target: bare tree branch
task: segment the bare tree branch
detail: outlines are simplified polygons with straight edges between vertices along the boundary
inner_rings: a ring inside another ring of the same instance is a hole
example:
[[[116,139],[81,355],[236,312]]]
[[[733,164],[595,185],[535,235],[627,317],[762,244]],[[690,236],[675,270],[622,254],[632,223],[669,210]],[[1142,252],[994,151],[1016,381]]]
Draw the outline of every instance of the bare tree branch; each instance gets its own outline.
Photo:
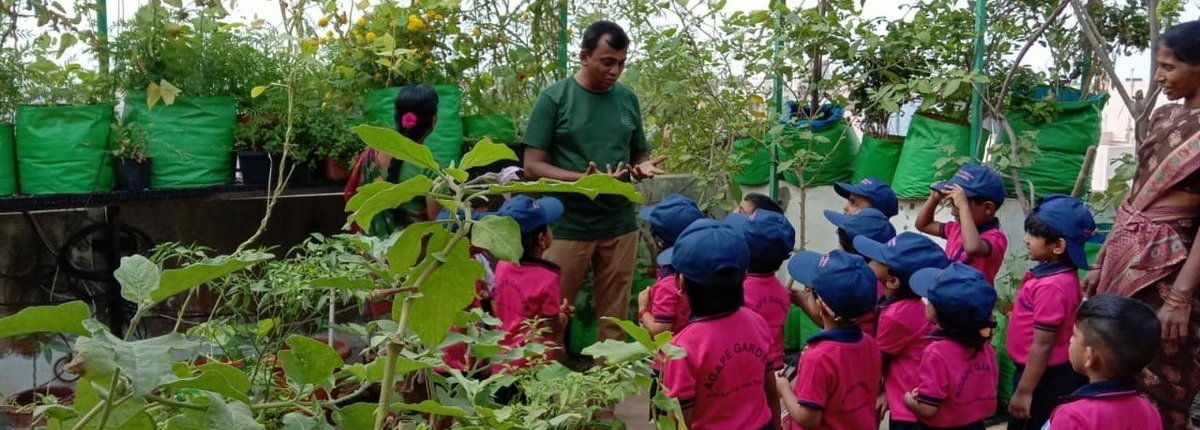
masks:
[[[1035,43],[1040,39],[1047,29],[1057,22],[1060,16],[1070,4],[1072,0],[1061,0],[1053,12],[1047,17],[1045,22],[1027,39],[1026,43],[1020,51],[1014,61],[1004,80],[998,95],[997,101],[999,110],[1003,110],[1005,106],[1011,83],[1020,67],[1022,60]]]
[[[1136,116],[1141,114],[1140,105],[1131,96],[1127,88],[1123,85],[1108,54],[1108,45],[1103,39],[1080,0],[1070,0],[1080,25],[1080,29],[1096,54],[1101,66],[1109,76],[1130,113]]]

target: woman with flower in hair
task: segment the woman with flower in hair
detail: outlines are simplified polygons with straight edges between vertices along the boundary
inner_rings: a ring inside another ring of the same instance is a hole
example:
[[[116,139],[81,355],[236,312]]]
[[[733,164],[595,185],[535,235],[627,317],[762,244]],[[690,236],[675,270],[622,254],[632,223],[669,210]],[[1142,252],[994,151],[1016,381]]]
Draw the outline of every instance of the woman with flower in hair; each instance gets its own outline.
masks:
[[[394,103],[395,119],[397,130],[400,134],[419,144],[424,144],[425,139],[431,134],[437,121],[438,97],[433,87],[427,84],[409,84],[399,90]],[[433,173],[417,166],[407,165],[400,160],[394,160],[391,155],[373,148],[366,148],[358,157],[344,191],[344,196],[347,201],[354,196],[362,185],[386,180],[397,183],[417,175],[433,177]],[[415,221],[433,220],[441,207],[434,201],[419,197],[395,210],[385,210],[374,217],[368,226],[351,225],[352,232],[358,233],[363,232],[376,237],[386,237],[403,225]]]

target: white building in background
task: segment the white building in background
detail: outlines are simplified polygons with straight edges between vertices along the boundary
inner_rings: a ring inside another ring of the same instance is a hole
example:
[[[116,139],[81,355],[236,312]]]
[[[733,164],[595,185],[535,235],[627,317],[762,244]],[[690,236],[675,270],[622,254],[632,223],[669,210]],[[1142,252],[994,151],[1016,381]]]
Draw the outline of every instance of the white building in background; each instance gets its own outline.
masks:
[[[1110,98],[1102,114],[1102,132],[1100,145],[1097,149],[1096,161],[1093,167],[1091,186],[1093,190],[1102,190],[1107,187],[1108,179],[1112,176],[1114,169],[1112,161],[1120,158],[1123,154],[1132,153],[1135,147],[1134,129],[1136,120],[1127,108],[1118,91],[1114,87],[1110,92]],[[1142,79],[1130,79],[1122,82],[1127,89],[1130,95],[1136,98],[1142,97],[1148,93],[1149,81]],[[1157,100],[1156,107],[1171,103],[1165,96],[1159,95]]]

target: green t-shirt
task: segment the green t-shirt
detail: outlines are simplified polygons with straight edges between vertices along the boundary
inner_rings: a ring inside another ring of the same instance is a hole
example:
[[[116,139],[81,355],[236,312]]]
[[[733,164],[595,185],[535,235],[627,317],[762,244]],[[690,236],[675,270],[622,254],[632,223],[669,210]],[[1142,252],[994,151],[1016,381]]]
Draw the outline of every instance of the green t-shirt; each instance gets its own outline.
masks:
[[[592,161],[603,171],[607,163],[615,167],[620,162],[629,163],[636,154],[650,152],[644,134],[639,101],[633,91],[619,83],[605,93],[595,93],[587,90],[577,83],[572,76],[551,85],[540,94],[533,108],[524,136],[524,145],[547,151],[550,164],[572,171],[584,172]],[[636,230],[636,222],[633,203],[621,196],[600,195],[593,201],[580,194],[569,193],[555,195],[562,201],[565,210],[561,219],[553,225],[555,237],[568,240],[597,240],[611,238]]]

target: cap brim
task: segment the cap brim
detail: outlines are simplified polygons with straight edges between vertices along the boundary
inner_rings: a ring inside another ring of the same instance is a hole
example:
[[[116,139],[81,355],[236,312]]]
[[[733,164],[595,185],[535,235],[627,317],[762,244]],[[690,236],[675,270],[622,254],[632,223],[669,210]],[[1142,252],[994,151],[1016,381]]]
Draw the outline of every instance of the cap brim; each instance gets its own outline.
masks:
[[[932,268],[927,268],[916,271],[910,278],[909,285],[915,294],[922,297],[928,297],[929,292],[936,286],[938,277],[940,276],[944,269]]]
[[[670,247],[663,250],[659,253],[656,259],[656,263],[660,266],[667,266],[672,264],[673,248],[674,247]]]
[[[840,182],[834,184],[835,192],[840,196],[844,198],[849,198],[850,194],[862,194],[860,188],[852,184]]]
[[[816,269],[823,255],[819,253],[811,251],[806,251],[795,254],[788,262],[787,267],[789,275],[797,282],[802,284],[810,286],[815,279]]]
[[[546,217],[546,222],[549,224],[556,222],[560,219],[564,211],[564,207],[559,199],[552,197],[543,197],[536,200],[545,213]]]
[[[651,213],[658,205],[650,205],[646,206],[639,210],[639,217],[641,220],[649,222]]]
[[[880,242],[874,240],[866,236],[858,236],[853,239],[854,249],[861,255],[871,260],[879,261],[884,264],[889,266],[893,265],[888,260],[885,255],[884,249],[886,245]]]
[[[831,210],[825,210],[824,215],[831,223],[840,228],[842,228],[847,222],[850,216],[843,213]]]
[[[1086,268],[1089,266],[1087,256],[1083,244],[1077,244],[1069,242],[1067,244],[1067,250],[1068,256],[1073,264],[1078,268]]]
[[[952,184],[952,180],[944,180],[946,181],[941,181],[931,184],[929,188],[936,191],[945,191],[948,186]]]

